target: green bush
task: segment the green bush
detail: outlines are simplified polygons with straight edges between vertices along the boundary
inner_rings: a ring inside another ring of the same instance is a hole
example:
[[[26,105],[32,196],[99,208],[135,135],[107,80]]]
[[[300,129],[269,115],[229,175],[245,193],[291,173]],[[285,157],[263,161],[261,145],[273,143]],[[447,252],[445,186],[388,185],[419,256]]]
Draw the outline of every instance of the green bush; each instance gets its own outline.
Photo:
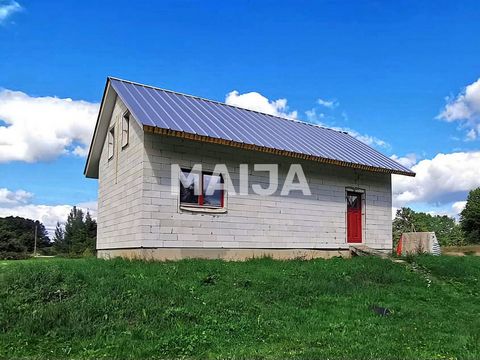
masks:
[[[25,252],[20,252],[4,251],[0,251],[0,259],[5,260],[20,260],[27,259],[31,256]]]

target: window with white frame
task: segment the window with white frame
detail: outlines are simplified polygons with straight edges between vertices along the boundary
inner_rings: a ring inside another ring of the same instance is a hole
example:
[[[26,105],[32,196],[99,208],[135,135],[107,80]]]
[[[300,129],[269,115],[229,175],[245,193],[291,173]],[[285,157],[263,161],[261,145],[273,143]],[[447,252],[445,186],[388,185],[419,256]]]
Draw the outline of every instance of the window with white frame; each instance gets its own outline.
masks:
[[[223,177],[220,175],[215,175],[210,172],[192,172],[191,170],[183,169],[181,170],[180,189],[180,204],[184,206],[202,207],[209,208],[224,208],[224,187]]]
[[[128,145],[129,141],[129,128],[130,114],[128,111],[124,113],[122,119],[122,140],[121,138],[122,149]]]
[[[115,131],[113,126],[109,131],[108,134],[108,158],[109,160],[113,158],[114,154],[115,135]]]

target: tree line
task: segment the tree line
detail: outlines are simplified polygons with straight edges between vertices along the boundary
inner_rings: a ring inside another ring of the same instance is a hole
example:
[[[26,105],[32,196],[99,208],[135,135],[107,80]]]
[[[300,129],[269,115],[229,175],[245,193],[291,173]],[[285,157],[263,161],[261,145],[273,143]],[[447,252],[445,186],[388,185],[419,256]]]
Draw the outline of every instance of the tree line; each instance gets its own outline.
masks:
[[[48,255],[81,256],[93,255],[95,251],[97,224],[88,211],[85,213],[77,207],[73,207],[70,212],[64,225],[57,223],[54,235],[51,240],[44,225],[39,221],[11,216],[0,219],[0,258],[7,259],[19,259],[28,257],[33,253],[35,246],[35,230],[37,239],[36,244],[37,254]]]
[[[459,223],[453,218],[446,215],[433,215],[422,212],[416,212],[413,210],[405,207],[398,210],[392,224],[392,228],[394,244],[395,246],[398,242],[403,232],[435,232],[440,245],[445,246],[460,246],[470,244],[480,244],[480,187],[469,192],[465,208],[460,212]]]

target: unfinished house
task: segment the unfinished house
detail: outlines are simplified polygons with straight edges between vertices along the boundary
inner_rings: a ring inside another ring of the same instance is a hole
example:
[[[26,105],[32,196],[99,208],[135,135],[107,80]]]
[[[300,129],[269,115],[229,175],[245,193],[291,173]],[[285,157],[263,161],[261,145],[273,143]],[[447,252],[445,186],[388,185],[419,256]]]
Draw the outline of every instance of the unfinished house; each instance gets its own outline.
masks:
[[[107,258],[117,256],[154,259],[178,259],[188,257],[238,259],[261,256],[271,256],[275,258],[308,258],[347,254],[351,244],[362,244],[378,250],[391,251],[392,245],[391,174],[414,176],[413,172],[346,133],[298,121],[282,118],[197,97],[114,78],[108,78],[85,169],[85,176],[99,180],[97,252],[99,257]],[[303,179],[308,183],[308,192],[298,190],[284,191],[287,183],[299,184]],[[265,164],[274,165],[279,176],[265,170]],[[218,184],[212,194],[205,190],[212,183]],[[223,164],[224,172],[215,171],[218,164]],[[292,167],[300,171],[291,176]],[[248,175],[248,183],[240,181]]]

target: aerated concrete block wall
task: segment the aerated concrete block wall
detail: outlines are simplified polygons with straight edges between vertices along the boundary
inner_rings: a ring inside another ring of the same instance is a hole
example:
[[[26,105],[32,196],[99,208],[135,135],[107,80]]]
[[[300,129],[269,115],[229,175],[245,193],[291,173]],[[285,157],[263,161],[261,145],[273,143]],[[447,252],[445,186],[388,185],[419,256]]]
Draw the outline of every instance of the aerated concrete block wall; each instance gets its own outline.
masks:
[[[359,188],[365,190],[364,223],[364,244],[380,249],[391,249],[391,175],[360,171],[305,161],[301,162],[312,193],[310,197],[294,191],[287,197],[279,194],[291,163],[300,163],[292,159],[218,145],[202,143],[145,133],[145,150],[142,218],[140,228],[144,235],[143,246],[148,247],[246,248],[319,248],[324,249],[348,247],[346,243],[346,187]],[[179,209],[179,195],[171,191],[171,163],[176,163],[185,169],[201,163],[204,171],[213,171],[216,163],[227,164],[235,189],[239,189],[239,163],[249,164],[250,182],[249,195],[227,195],[225,200],[227,212],[223,214],[198,214]],[[272,196],[258,196],[251,191],[251,182],[268,186],[268,173],[253,172],[254,163],[279,163],[279,190]]]
[[[115,145],[113,158],[108,159],[108,136],[105,140],[99,163],[99,175],[98,214],[97,249],[112,248],[122,248],[141,247],[144,237],[142,233],[141,223],[143,207],[143,181],[144,166],[143,162],[145,149],[143,145],[144,133],[132,116],[130,120],[129,143],[124,149],[121,145],[121,125],[123,115],[127,109],[121,100],[117,98],[110,123],[109,129],[113,127],[115,131]]]
[[[106,142],[101,157],[99,175],[99,204],[97,249],[158,248],[185,249],[193,248],[260,249],[346,249],[346,188],[359,188],[365,191],[365,198],[363,232],[364,244],[379,249],[392,249],[391,220],[391,178],[390,174],[374,173],[288,158],[218,145],[197,142],[143,132],[132,116],[130,122],[130,138],[128,147],[122,150],[120,141],[121,119],[126,108],[121,101],[117,99],[111,122],[116,130],[116,145],[113,159],[108,160]],[[236,190],[239,185],[239,164],[249,164],[250,184],[248,195],[225,195],[226,213],[216,214],[193,213],[179,209],[179,194],[171,192],[171,166],[173,162],[187,169],[201,163],[204,171],[212,171],[217,163],[226,164]],[[306,197],[296,190],[286,197],[279,194],[291,163],[301,163],[313,194]],[[268,172],[253,172],[254,163],[279,163],[279,190],[272,196],[260,196],[251,192],[251,184],[256,183],[268,187]]]

